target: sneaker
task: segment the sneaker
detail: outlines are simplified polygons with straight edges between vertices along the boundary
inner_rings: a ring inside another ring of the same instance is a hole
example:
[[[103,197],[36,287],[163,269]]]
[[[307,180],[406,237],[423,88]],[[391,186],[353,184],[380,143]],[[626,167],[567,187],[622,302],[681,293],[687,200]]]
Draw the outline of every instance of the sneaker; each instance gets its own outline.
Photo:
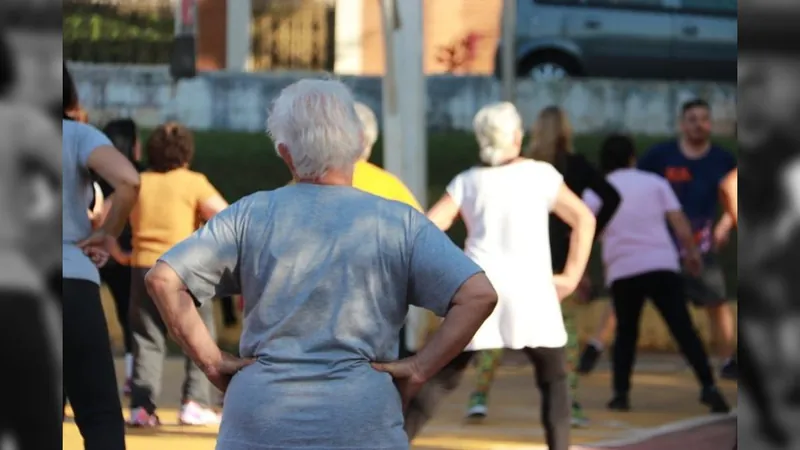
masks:
[[[195,402],[190,401],[184,404],[181,408],[179,416],[179,425],[200,426],[219,425],[222,417],[216,412],[213,409],[204,407]]]
[[[142,407],[131,409],[130,417],[127,423],[128,426],[140,428],[151,428],[160,426],[161,424],[160,420],[155,413],[150,414]]]
[[[571,417],[571,426],[574,428],[580,428],[588,426],[590,421],[587,416],[586,416],[582,407],[579,402],[573,402],[572,406]]]
[[[630,411],[630,407],[629,398],[625,395],[616,395],[609,401],[607,405],[607,409],[614,411],[621,412],[626,412]]]
[[[731,380],[738,380],[738,364],[736,360],[732,358],[727,361],[720,370],[720,377],[724,379]]]
[[[702,388],[700,402],[704,405],[708,406],[711,410],[711,413],[721,413],[725,414],[730,412],[730,408],[726,401],[719,390],[714,386]]]
[[[488,412],[486,394],[474,393],[470,398],[468,408],[466,414],[466,418],[472,420],[480,420],[485,418]]]
[[[580,356],[576,371],[578,373],[584,375],[589,374],[595,367],[602,352],[596,346],[589,343],[586,346]]]

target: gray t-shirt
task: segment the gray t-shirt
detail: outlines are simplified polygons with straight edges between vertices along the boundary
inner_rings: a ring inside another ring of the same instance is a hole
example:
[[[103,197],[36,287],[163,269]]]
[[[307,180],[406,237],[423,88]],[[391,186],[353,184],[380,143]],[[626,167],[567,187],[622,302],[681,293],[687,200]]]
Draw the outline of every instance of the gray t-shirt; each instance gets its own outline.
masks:
[[[62,274],[63,278],[88,280],[100,284],[98,269],[87,256],[75,244],[90,235],[92,229],[88,211],[92,189],[92,183],[87,165],[88,159],[92,152],[99,147],[113,145],[103,133],[92,126],[70,120],[63,120],[62,155],[62,261]]]
[[[397,359],[399,332],[411,303],[445,316],[454,293],[468,278],[481,271],[452,241],[423,215],[406,205],[383,199],[350,187],[297,184],[273,191],[252,194],[229,207],[160,258],[178,273],[197,302],[203,303],[215,296],[241,293],[244,299],[244,324],[240,347],[242,357],[256,356],[259,361],[238,373],[228,388],[217,450],[287,449],[408,449],[400,398],[390,376],[372,369],[369,362]]]

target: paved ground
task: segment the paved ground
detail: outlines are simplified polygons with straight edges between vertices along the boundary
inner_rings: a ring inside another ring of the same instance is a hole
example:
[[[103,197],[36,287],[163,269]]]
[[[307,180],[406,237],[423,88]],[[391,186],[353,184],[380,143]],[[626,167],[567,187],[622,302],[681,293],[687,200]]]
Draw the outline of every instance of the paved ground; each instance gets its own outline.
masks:
[[[645,431],[677,421],[706,416],[706,410],[697,403],[698,391],[691,374],[682,362],[673,356],[646,356],[639,359],[632,395],[633,412],[627,413],[614,413],[606,411],[604,406],[609,396],[609,373],[603,366],[593,375],[583,379],[580,396],[592,420],[592,426],[573,431],[573,444],[584,444],[625,439],[642,435]],[[462,416],[466,400],[473,385],[471,373],[453,396],[444,404],[436,417],[414,443],[415,450],[444,450],[535,449],[544,448],[538,416],[538,395],[534,386],[530,368],[519,363],[519,359],[511,355],[499,374],[492,394],[489,418],[481,425],[465,425]],[[128,438],[128,450],[171,450],[177,448],[192,450],[210,450],[214,448],[216,430],[212,428],[191,428],[168,425],[175,423],[180,384],[182,380],[182,363],[180,359],[169,358],[165,368],[166,375],[160,415],[167,425],[157,431],[131,431]],[[78,450],[82,448],[79,433],[72,422],[64,425],[64,450]],[[724,381],[721,386],[730,402],[735,405],[738,398],[736,384]],[[119,363],[118,374],[123,369]]]

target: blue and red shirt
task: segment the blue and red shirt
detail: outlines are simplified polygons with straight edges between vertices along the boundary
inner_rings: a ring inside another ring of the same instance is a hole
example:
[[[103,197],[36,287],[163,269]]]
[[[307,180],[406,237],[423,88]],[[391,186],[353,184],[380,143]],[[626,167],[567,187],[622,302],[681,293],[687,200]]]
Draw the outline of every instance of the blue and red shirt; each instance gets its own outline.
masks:
[[[705,254],[711,250],[713,226],[718,213],[719,203],[719,187],[724,177],[737,166],[735,156],[729,151],[714,144],[704,156],[697,158],[689,158],[682,152],[678,141],[674,140],[652,146],[638,161],[639,169],[651,172],[666,178],[671,185],[691,224],[699,250]]]

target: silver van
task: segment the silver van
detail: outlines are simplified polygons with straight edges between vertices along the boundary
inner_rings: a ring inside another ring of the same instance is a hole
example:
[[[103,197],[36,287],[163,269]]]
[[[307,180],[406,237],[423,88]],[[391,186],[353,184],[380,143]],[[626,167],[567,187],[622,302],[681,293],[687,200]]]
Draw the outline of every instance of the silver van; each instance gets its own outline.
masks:
[[[696,80],[736,82],[737,74],[737,0],[517,0],[516,39],[517,75],[540,81],[577,77],[628,78],[639,79]],[[498,77],[502,68],[499,46],[495,66]]]

